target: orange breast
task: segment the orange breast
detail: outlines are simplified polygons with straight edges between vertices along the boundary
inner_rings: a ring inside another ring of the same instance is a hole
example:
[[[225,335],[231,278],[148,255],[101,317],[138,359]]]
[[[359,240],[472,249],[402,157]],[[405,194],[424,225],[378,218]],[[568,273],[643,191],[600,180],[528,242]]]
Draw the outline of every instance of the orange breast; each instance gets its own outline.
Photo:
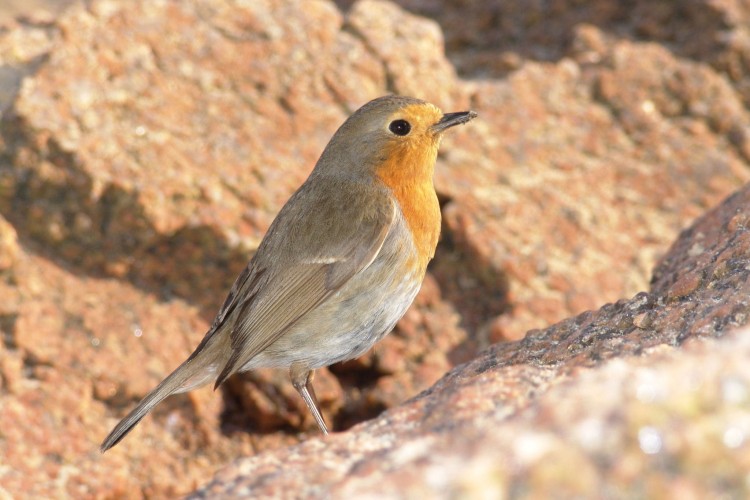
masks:
[[[386,156],[389,158],[375,171],[378,178],[389,187],[400,207],[411,233],[418,255],[418,266],[423,273],[428,263],[434,255],[440,232],[441,220],[440,208],[432,180],[437,147],[408,148],[409,150],[395,152]]]

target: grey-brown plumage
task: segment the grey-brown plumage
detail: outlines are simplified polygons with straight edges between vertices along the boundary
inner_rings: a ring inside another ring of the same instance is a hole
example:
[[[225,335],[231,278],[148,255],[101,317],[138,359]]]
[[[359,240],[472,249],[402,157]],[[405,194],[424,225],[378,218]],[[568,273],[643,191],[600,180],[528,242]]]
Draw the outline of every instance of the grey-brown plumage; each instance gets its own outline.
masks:
[[[207,334],[190,357],[152,391],[112,431],[100,446],[103,452],[115,445],[157,404],[170,395],[214,381],[216,388],[234,373],[261,367],[288,367],[293,384],[303,398],[324,433],[328,433],[311,386],[313,370],[361,355],[392,328],[409,306],[421,285],[427,263],[433,255],[440,226],[440,212],[431,179],[441,133],[450,126],[473,118],[470,113],[443,115],[436,107],[415,99],[392,96],[372,101],[352,115],[335,134],[308,179],[282,208],[246,269],[239,275]],[[396,120],[407,121],[410,126],[393,127]]]

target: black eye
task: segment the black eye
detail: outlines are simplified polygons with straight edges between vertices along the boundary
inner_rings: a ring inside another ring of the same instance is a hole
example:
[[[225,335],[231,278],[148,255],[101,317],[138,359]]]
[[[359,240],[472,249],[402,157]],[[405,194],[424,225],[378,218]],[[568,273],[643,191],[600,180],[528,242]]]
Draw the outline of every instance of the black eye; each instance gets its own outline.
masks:
[[[408,134],[411,129],[411,125],[406,120],[401,119],[395,120],[389,124],[389,130],[396,135],[400,136],[404,136]]]

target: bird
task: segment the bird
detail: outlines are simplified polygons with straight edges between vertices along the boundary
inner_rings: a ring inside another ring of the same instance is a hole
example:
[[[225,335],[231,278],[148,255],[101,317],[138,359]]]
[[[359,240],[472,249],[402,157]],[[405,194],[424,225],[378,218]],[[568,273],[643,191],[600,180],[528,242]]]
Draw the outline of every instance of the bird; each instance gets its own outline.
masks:
[[[186,392],[213,381],[215,390],[234,373],[267,367],[288,369],[292,384],[305,403],[324,436],[329,431],[320,411],[312,384],[314,370],[360,356],[391,331],[410,306],[422,284],[428,264],[435,253],[441,226],[441,212],[433,180],[438,149],[445,130],[476,118],[475,111],[444,113],[435,105],[413,97],[390,95],[371,100],[349,116],[333,135],[310,174],[277,214],[251,260],[237,278],[206,334],[192,354],[138,403],[113,429],[99,447],[102,453],[116,445],[151,409],[172,394]]]

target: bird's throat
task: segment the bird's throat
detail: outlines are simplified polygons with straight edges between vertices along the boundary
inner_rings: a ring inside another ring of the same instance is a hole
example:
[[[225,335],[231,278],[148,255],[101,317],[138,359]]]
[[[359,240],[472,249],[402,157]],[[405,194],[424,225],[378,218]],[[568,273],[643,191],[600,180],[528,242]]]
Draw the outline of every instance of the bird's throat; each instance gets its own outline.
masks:
[[[393,194],[400,208],[411,234],[413,242],[417,252],[418,268],[423,274],[426,269],[427,265],[434,255],[440,232],[441,222],[441,211],[431,178],[429,181],[413,182],[406,184],[392,185],[388,186]]]

